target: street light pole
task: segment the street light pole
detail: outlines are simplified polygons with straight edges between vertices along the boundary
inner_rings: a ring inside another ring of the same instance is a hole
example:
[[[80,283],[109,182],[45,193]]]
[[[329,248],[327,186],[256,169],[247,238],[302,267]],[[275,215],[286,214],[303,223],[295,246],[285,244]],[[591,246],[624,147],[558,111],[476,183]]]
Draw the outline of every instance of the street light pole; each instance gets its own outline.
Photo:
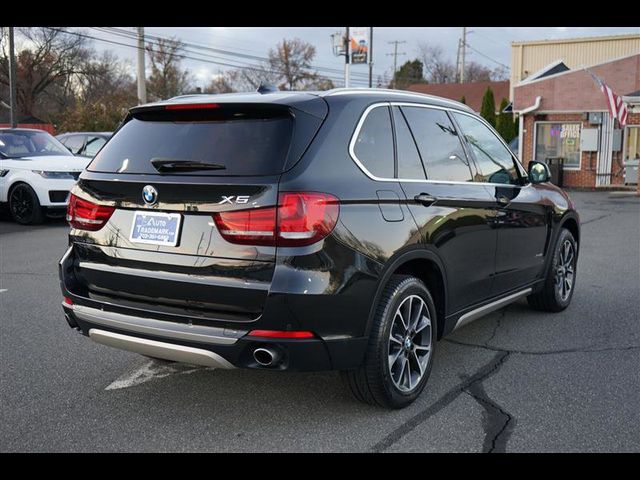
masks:
[[[369,54],[368,52],[369,58],[369,88],[372,88],[373,65],[373,27],[370,27],[369,32]]]
[[[349,74],[350,74],[349,70],[350,64],[349,66],[350,60],[350,34],[349,27],[346,27],[345,48],[345,72],[344,76],[345,80],[345,88],[349,88]]]
[[[9,26],[9,72],[10,94],[10,122],[11,128],[17,128],[17,80],[15,56],[14,37],[14,28]]]

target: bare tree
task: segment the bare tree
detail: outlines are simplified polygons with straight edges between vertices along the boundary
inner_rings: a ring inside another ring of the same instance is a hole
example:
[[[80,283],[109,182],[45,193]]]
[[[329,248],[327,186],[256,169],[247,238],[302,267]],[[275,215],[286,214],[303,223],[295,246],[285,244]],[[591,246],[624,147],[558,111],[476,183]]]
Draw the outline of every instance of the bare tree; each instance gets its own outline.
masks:
[[[254,91],[262,84],[268,84],[277,85],[280,77],[278,73],[272,70],[269,64],[265,62],[248,68],[244,68],[231,71],[228,74],[228,78],[230,83],[236,91]]]
[[[233,83],[232,73],[234,73],[230,71],[228,72],[220,72],[212,78],[210,82],[204,89],[204,93],[209,93],[213,94],[220,93],[231,93],[235,91]]]
[[[491,69],[474,61],[466,62],[465,69],[465,77],[464,75],[465,82],[475,82],[490,81],[493,79],[491,77],[492,73]]]
[[[73,88],[85,71],[86,61],[93,54],[87,46],[86,39],[66,32],[60,28],[36,27],[25,27],[18,30],[24,40],[21,45],[16,45],[17,97],[18,110],[24,115],[40,115],[48,119],[55,115],[73,96]],[[8,93],[9,79],[9,62],[8,41],[2,41],[0,59],[0,88]]]
[[[429,45],[425,43],[419,43],[418,48],[419,54],[419,58],[423,63],[426,75],[426,80],[430,83],[450,83],[455,82],[456,72],[455,65],[450,61],[445,58],[442,47],[435,45]]]
[[[107,51],[99,57],[87,61],[84,73],[76,86],[73,103],[66,108],[60,118],[59,129],[64,131],[90,130],[95,131],[115,129],[126,114],[128,108],[137,104],[137,94],[135,78],[128,72],[126,64],[118,59],[117,55]]]
[[[509,69],[505,66],[497,66],[491,73],[491,79],[494,81],[500,81],[509,80],[510,76],[510,74]]]
[[[317,80],[318,76],[316,72],[311,70],[311,63],[316,53],[315,47],[311,44],[297,38],[290,40],[284,39],[275,48],[269,51],[268,62],[270,69],[279,74],[280,88],[289,90],[302,89],[306,88],[310,84]]]
[[[147,50],[151,66],[151,74],[147,81],[147,91],[150,98],[158,100],[165,99],[181,94],[191,88],[191,77],[188,71],[181,68],[181,63],[182,57],[180,53],[183,47],[183,43],[175,39],[158,39],[156,43],[152,46],[147,46]]]

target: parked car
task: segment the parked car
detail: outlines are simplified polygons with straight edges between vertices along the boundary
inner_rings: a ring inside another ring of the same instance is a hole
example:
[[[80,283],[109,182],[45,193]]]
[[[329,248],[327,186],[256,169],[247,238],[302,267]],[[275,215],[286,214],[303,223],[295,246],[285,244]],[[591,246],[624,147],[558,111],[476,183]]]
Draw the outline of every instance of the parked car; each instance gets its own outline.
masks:
[[[33,129],[14,129],[2,128],[0,132],[0,203],[8,204],[11,216],[17,222],[23,224],[35,224],[41,222],[45,214],[54,216],[65,212],[68,194],[81,172],[88,165],[89,159],[74,157],[60,142],[47,132]]]
[[[94,159],[72,190],[68,211],[71,245],[60,261],[63,307],[68,324],[97,342],[158,358],[220,368],[246,368],[285,371],[340,370],[357,399],[390,408],[402,408],[415,400],[425,386],[432,367],[437,340],[477,318],[526,296],[534,308],[554,312],[567,308],[574,290],[580,232],[578,215],[569,196],[548,181],[548,166],[533,161],[527,173],[490,125],[463,104],[431,96],[398,91],[337,89],[319,93],[285,92],[182,97],[132,108],[120,129]]]
[[[70,132],[56,136],[56,138],[75,155],[93,158],[97,153],[113,134],[113,132]]]

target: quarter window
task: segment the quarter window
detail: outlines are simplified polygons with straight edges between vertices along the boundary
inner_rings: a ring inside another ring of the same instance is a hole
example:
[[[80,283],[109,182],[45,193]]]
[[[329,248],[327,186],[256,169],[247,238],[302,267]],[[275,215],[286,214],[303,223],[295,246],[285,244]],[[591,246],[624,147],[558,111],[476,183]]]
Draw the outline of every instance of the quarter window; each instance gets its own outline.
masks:
[[[388,107],[378,107],[371,110],[366,117],[364,122],[356,139],[354,147],[354,152],[359,161],[363,164],[365,168],[375,176],[382,178],[394,178],[394,161],[393,142],[390,116]]]
[[[418,107],[402,107],[401,109],[408,122],[416,142],[429,180],[454,181],[472,181],[472,173],[470,165],[456,131],[447,114],[441,110]]]
[[[502,184],[516,184],[519,178],[514,160],[509,150],[487,126],[479,120],[468,115],[453,113],[475,157],[478,169],[475,181]]]

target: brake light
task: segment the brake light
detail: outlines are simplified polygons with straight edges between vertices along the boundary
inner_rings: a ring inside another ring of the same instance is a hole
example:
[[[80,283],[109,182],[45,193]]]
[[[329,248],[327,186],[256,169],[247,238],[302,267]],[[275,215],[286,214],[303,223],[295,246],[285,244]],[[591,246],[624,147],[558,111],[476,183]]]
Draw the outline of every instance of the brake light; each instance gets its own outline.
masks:
[[[248,336],[253,337],[276,338],[302,339],[307,338],[314,338],[315,336],[313,332],[307,331],[287,331],[265,330],[253,330],[248,333]]]
[[[223,238],[232,243],[242,244],[275,246],[276,222],[276,207],[270,207],[268,208],[258,208],[251,210],[242,210],[216,213],[213,217],[216,224]]]
[[[66,296],[63,296],[63,303],[67,305],[72,306],[73,304],[73,302],[71,298]]]
[[[212,216],[223,238],[232,243],[241,244],[292,247],[311,245],[321,240],[331,233],[336,224],[339,213],[339,201],[335,196],[323,193],[309,192],[284,192],[279,195],[278,206],[216,213]]]
[[[113,214],[115,207],[98,205],[80,198],[70,193],[67,209],[66,219],[73,228],[91,231],[96,231],[102,228]]]
[[[198,104],[170,104],[165,106],[165,110],[185,110],[206,109],[216,109],[220,107],[219,104],[211,103],[202,103]]]

